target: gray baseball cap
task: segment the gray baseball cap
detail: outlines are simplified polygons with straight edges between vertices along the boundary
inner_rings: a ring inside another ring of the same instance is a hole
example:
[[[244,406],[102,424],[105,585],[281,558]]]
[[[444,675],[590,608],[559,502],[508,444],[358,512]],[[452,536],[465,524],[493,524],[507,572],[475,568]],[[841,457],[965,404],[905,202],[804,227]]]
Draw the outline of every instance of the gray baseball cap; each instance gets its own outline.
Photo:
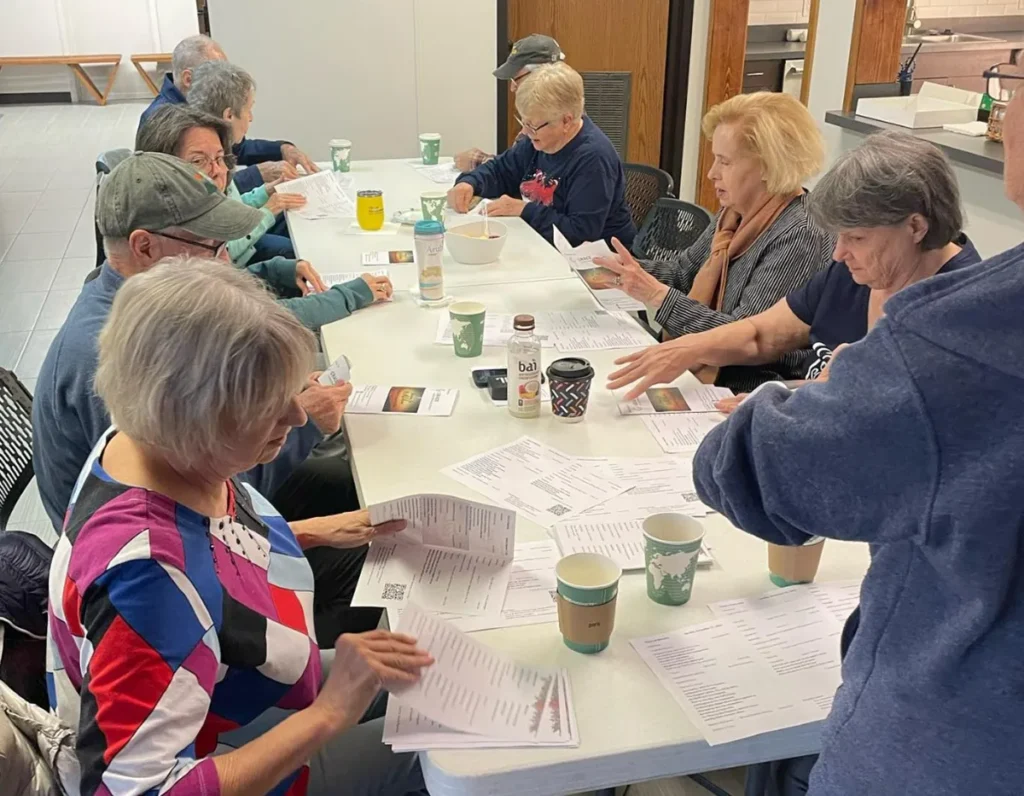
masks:
[[[553,38],[540,34],[531,34],[515,43],[506,61],[493,72],[494,76],[503,80],[509,80],[513,78],[527,66],[554,63],[566,59],[560,47]]]
[[[200,237],[218,241],[227,241],[245,237],[262,221],[261,211],[229,198],[204,174],[191,164],[172,156],[160,153],[135,153],[112,170],[102,183],[97,201],[96,222],[101,234],[107,238],[126,239],[135,230],[157,231],[171,227],[178,227]]]

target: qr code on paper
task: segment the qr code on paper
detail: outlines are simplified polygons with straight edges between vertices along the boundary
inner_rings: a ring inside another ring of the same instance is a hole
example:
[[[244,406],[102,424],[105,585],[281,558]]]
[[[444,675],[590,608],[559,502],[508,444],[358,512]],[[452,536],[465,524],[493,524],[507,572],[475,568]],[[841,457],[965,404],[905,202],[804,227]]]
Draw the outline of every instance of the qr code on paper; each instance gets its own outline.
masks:
[[[555,504],[547,509],[547,512],[556,516],[562,516],[571,512],[571,510],[569,507],[559,504]]]
[[[406,584],[395,584],[389,583],[384,585],[382,596],[382,599],[388,601],[403,601],[405,598]]]

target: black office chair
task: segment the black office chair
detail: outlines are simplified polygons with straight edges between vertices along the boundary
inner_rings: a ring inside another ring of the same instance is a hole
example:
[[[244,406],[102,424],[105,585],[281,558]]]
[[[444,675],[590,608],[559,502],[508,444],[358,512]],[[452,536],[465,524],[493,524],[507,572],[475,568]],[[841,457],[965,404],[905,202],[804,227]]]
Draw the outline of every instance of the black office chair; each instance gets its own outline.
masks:
[[[696,241],[712,221],[712,215],[700,206],[676,199],[663,197],[658,199],[635,238],[632,250],[634,255],[639,259],[663,261],[673,261]]]
[[[13,373],[0,367],[0,531],[4,531],[15,505],[34,476],[32,464],[32,396]]]
[[[672,177],[663,170],[643,164],[623,163],[626,180],[625,197],[635,226],[639,229],[659,198],[672,195],[674,184]]]
[[[98,199],[99,190],[103,180],[116,166],[131,155],[131,149],[116,149],[101,153],[96,159],[96,190]],[[105,259],[105,255],[102,237],[94,217],[94,225],[97,248],[97,257],[96,261],[97,267],[101,267]]]

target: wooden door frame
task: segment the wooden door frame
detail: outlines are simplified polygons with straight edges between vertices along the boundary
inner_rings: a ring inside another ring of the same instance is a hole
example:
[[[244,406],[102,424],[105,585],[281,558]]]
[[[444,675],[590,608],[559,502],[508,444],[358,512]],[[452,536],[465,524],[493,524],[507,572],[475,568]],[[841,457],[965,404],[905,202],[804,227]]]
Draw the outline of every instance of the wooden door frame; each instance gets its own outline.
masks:
[[[854,19],[843,108],[846,112],[853,110],[854,87],[858,84],[895,82],[899,68],[903,38],[905,0],[857,0]],[[867,40],[868,47],[861,46]]]

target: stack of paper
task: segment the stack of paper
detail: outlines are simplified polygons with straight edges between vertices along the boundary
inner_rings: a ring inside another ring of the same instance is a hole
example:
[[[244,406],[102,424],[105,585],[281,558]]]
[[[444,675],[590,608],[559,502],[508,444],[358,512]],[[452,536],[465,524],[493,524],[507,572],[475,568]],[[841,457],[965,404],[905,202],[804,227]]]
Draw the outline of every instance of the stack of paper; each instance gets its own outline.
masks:
[[[642,395],[631,401],[618,403],[618,411],[623,415],[670,414],[684,412],[704,412],[717,413],[716,403],[725,398],[733,397],[734,393],[727,388],[701,384],[695,385],[689,379],[685,384],[654,387],[649,389]]]
[[[410,605],[403,613],[398,630],[417,639],[417,644],[436,659],[416,684],[394,690],[388,704],[383,740],[396,751],[420,751],[443,748],[475,748],[521,746],[578,746],[579,741],[568,674],[565,670],[525,666],[474,640],[442,620]]]
[[[412,162],[409,164],[423,176],[435,183],[452,186],[460,173],[453,162],[444,163],[435,165],[424,165],[420,163]]]
[[[346,412],[350,414],[386,414],[432,416],[451,416],[460,391],[456,389],[427,388],[421,387],[364,385],[355,388],[346,407]]]
[[[542,312],[535,315],[537,334],[545,347],[552,347],[563,353],[645,347],[654,344],[655,340],[624,311],[591,310],[581,311]],[[484,346],[505,346],[514,333],[512,314],[488,313],[485,319]],[[434,343],[448,346],[452,345],[452,334],[450,320],[447,316],[440,316]]]
[[[321,275],[321,279],[328,288],[337,284],[341,284],[358,279],[365,273],[375,276],[390,277],[390,272],[385,267],[372,270],[352,272],[344,272]]]
[[[278,194],[298,194],[306,197],[306,204],[301,208],[287,211],[301,217],[312,220],[331,218],[350,218],[356,215],[356,206],[344,187],[349,182],[338,173],[331,171],[322,171],[280,184],[275,189]]]
[[[726,419],[723,414],[704,412],[690,412],[688,413],[652,415],[643,416],[642,421],[666,454],[694,454],[706,435]]]
[[[844,621],[858,602],[859,582],[843,582],[776,589],[759,597],[724,601],[710,605],[718,620],[630,642],[711,745],[721,744],[826,718],[835,692],[840,684],[840,637]]]
[[[570,267],[583,282],[597,302],[606,309],[622,311],[641,311],[647,309],[643,303],[634,299],[614,285],[618,275],[606,268],[596,265],[593,261],[595,257],[614,256],[614,253],[604,240],[583,243],[576,247],[572,246],[556,226],[553,231],[555,248],[563,255]]]

